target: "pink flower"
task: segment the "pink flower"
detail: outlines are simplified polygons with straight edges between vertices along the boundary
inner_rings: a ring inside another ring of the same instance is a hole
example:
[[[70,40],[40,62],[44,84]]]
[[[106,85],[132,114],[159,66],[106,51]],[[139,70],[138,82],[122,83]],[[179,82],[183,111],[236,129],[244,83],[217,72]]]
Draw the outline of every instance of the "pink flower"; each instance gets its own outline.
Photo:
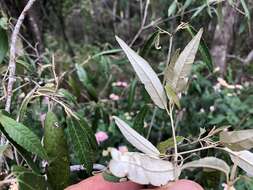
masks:
[[[120,146],[119,145],[118,150],[122,153],[128,152],[128,150],[127,146]]]
[[[119,96],[113,93],[111,94],[110,94],[109,98],[112,100],[116,101],[119,100]]]
[[[128,83],[124,81],[119,81],[112,83],[112,86],[123,87],[124,88],[128,86]]]
[[[98,144],[101,144],[99,143],[103,142],[109,138],[106,132],[100,131],[96,133],[95,136]]]

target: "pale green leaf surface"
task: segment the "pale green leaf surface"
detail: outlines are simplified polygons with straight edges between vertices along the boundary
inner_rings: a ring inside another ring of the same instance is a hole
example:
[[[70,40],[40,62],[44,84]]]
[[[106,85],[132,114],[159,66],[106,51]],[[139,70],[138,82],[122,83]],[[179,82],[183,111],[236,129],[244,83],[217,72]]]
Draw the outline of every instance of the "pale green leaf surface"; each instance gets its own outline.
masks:
[[[175,179],[174,172],[174,168],[171,162],[151,157],[141,153],[135,152],[131,152],[121,153],[116,149],[112,149],[111,152],[112,159],[109,164],[109,168],[112,174],[118,177],[126,177],[132,181],[141,184],[151,184],[155,186],[159,186],[164,185],[171,181]]]
[[[198,168],[200,167],[213,169],[218,170],[226,174],[227,178],[228,177],[230,172],[230,168],[226,162],[222,160],[215,157],[206,157],[201,159],[193,161],[187,163],[182,166],[182,169],[193,168]]]
[[[116,36],[116,39],[119,44],[127,56],[136,73],[141,81],[144,85],[146,90],[150,96],[151,98],[158,107],[162,109],[165,109],[167,105],[167,101],[165,92],[161,83],[158,77],[147,61],[140,56],[127,45],[123,40]]]
[[[138,133],[133,129],[125,122],[119,118],[115,116],[113,116],[113,120],[114,119],[116,124],[128,142],[130,143],[136,148],[142,152],[148,155],[156,157],[159,157],[160,152],[159,151],[154,145]]]

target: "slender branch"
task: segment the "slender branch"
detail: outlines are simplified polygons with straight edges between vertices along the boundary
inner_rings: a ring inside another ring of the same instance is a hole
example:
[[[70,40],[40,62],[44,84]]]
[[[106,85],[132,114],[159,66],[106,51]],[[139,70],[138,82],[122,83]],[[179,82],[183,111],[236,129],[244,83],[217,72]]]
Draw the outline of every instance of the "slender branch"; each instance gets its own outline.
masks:
[[[32,7],[33,3],[37,0],[29,0],[27,4],[24,8],[19,17],[13,31],[11,38],[10,51],[9,70],[9,78],[7,88],[7,93],[5,109],[7,112],[11,112],[10,111],[12,96],[12,92],[13,86],[15,82],[15,78],[16,66],[16,44],[18,35],[20,31],[20,29],[28,10]]]

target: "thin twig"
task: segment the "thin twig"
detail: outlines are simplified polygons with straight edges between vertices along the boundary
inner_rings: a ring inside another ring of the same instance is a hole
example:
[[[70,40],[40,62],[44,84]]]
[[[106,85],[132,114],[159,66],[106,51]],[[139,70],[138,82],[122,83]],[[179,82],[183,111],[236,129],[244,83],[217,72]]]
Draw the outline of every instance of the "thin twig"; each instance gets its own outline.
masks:
[[[22,24],[24,20],[25,16],[27,12],[32,6],[33,4],[36,0],[29,0],[27,4],[24,8],[19,17],[13,31],[11,38],[10,51],[9,70],[9,79],[7,87],[7,93],[5,109],[8,112],[10,112],[10,109],[12,97],[12,90],[15,80],[16,64],[16,44],[18,35]]]

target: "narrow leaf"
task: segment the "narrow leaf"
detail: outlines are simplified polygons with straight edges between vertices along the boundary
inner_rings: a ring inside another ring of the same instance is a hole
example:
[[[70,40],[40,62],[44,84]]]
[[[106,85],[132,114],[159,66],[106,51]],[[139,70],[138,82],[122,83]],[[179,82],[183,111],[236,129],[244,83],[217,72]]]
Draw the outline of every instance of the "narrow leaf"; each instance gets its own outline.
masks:
[[[86,89],[89,94],[90,95],[94,98],[97,99],[97,93],[94,87],[88,77],[88,75],[85,69],[81,66],[77,64],[75,66],[76,68],[78,77],[80,81],[81,81],[83,85]]]
[[[47,156],[45,151],[40,142],[40,139],[27,127],[22,124],[17,122],[11,118],[7,116],[5,116],[1,111],[0,114],[0,122],[4,129],[13,140],[18,144],[24,148],[28,151],[35,154],[44,159],[47,159]]]
[[[229,176],[230,168],[227,163],[222,160],[215,157],[206,157],[201,159],[189,162],[183,165],[182,169],[193,168],[198,168],[200,167],[213,169],[218,170],[224,173],[225,173],[226,177],[228,177]]]
[[[135,52],[122,40],[120,38],[116,36],[116,39],[119,44],[127,56],[135,71],[141,81],[144,85],[146,90],[156,105],[162,109],[165,109],[167,105],[167,101],[165,92],[164,91],[163,87],[159,79],[154,71],[148,63],[148,62],[141,57]]]
[[[90,127],[85,121],[80,119],[79,121],[73,118],[67,118],[67,123],[68,129],[67,127],[68,137],[69,137],[72,144],[71,143],[74,153],[74,154],[77,160],[79,160],[79,163],[84,165],[88,172],[91,172],[93,167],[93,163],[95,159],[96,156],[97,146],[96,142],[95,137]]]
[[[128,109],[130,110],[134,102],[135,95],[136,91],[137,80],[135,78],[131,83],[129,90],[128,101]]]
[[[7,31],[0,27],[0,64],[1,64],[8,50],[8,45],[9,47],[8,43],[8,40]]]
[[[208,47],[203,38],[202,37],[200,41],[199,50],[200,52],[202,57],[207,65],[207,66],[210,72],[211,71],[213,70],[213,66],[212,57],[208,48]],[[190,26],[186,27],[187,31],[189,32],[192,37],[194,37],[197,33],[193,27],[189,25]]]
[[[242,169],[251,177],[253,177],[253,153],[249,151],[246,150],[237,152],[233,151],[228,148],[223,149],[228,152],[230,155],[232,161]]]
[[[109,164],[109,168],[113,175],[120,177],[126,177],[132,181],[141,184],[151,184],[155,186],[159,186],[164,185],[171,181],[175,179],[174,172],[173,164],[171,162],[147,156],[147,155],[135,152],[130,152],[122,153],[115,149],[111,150],[112,159]]]
[[[196,36],[190,41],[181,53],[178,58],[173,69],[173,75],[168,76],[167,79],[167,83],[173,88],[176,93],[182,92],[186,87],[188,82],[188,78],[191,72],[192,65],[194,61],[198,48],[203,31],[203,29],[200,29]]]
[[[168,17],[169,17],[175,14],[177,7],[177,2],[178,1],[174,0],[169,7],[168,12]]]
[[[230,131],[222,131],[220,134],[220,141],[226,145],[224,146],[226,146],[231,149],[235,151],[245,150],[249,150],[249,149],[253,148],[253,129],[248,129],[248,130]]]
[[[68,148],[66,139],[64,134],[64,130],[62,127],[58,126],[58,121],[54,113],[52,112],[48,112],[46,116],[45,124],[44,141],[44,146],[46,151],[49,158],[47,170],[47,174],[48,180],[54,190],[60,190],[64,189],[68,185],[70,173],[70,165],[68,153]]]
[[[179,109],[181,108],[179,98],[175,91],[173,89],[169,84],[166,84],[165,88],[167,96],[171,102],[175,103]]]
[[[149,38],[145,43],[143,47],[140,52],[140,54],[142,57],[146,57],[150,51],[153,46],[156,42],[160,34],[160,33],[159,29],[158,31],[155,31]]]
[[[119,118],[115,116],[113,116],[113,118],[115,121],[115,122],[126,139],[136,148],[142,152],[151,156],[159,157],[160,152],[158,150],[154,145],[138,133],[133,129],[125,122]]]

